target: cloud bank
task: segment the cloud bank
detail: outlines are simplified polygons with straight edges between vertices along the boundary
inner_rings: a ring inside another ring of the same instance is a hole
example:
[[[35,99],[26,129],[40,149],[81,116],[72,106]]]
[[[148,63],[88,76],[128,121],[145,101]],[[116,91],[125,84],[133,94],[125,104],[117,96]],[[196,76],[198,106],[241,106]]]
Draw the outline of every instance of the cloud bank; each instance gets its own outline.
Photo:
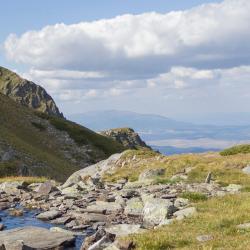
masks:
[[[152,12],[138,15],[129,15],[118,16],[112,19],[105,19],[92,22],[83,22],[71,25],[59,24],[45,27],[37,31],[29,31],[19,36],[12,34],[6,39],[4,46],[7,58],[14,62],[29,65],[31,70],[23,75],[37,82],[49,89],[63,101],[81,100],[112,97],[130,94],[135,91],[151,93],[152,89],[157,88],[160,95],[164,98],[169,95],[184,98],[192,93],[192,97],[206,89],[208,95],[212,91],[220,92],[221,88],[227,86],[229,90],[238,89],[241,85],[244,92],[249,88],[250,64],[250,0],[225,0],[220,3],[206,4],[184,11],[178,11],[161,14]]]

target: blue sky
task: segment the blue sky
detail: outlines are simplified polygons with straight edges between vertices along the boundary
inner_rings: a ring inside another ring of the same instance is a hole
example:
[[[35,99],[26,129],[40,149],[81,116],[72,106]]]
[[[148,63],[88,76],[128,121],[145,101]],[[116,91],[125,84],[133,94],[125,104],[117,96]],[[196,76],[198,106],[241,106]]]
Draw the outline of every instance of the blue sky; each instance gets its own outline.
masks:
[[[94,110],[109,109],[128,110],[144,113],[148,112],[170,116],[185,114],[224,112],[247,112],[250,105],[250,58],[250,0],[226,0],[222,1],[182,0],[140,0],[70,1],[66,0],[40,1],[29,0],[21,1],[11,1],[1,3],[2,12],[0,18],[1,25],[0,36],[0,64],[16,71],[25,77],[45,87],[54,98],[64,113],[68,114]]]

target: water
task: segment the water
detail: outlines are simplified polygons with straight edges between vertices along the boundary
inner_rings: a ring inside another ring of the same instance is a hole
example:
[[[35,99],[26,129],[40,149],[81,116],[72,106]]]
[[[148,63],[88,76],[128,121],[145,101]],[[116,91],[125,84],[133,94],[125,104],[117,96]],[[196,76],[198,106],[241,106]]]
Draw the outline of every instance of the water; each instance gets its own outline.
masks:
[[[8,211],[0,211],[0,218],[2,219],[1,224],[2,222],[5,226],[5,230],[12,229],[19,227],[31,226],[42,227],[48,229],[55,226],[58,227],[58,225],[55,225],[36,219],[36,215],[40,212],[37,210],[30,210],[24,209],[24,215],[19,217],[11,216],[8,213]],[[81,246],[83,241],[87,234],[91,234],[93,232],[86,230],[83,236],[77,236],[76,239],[75,245],[74,247],[66,248],[68,250],[79,250]],[[63,226],[59,226],[62,227],[63,229]]]

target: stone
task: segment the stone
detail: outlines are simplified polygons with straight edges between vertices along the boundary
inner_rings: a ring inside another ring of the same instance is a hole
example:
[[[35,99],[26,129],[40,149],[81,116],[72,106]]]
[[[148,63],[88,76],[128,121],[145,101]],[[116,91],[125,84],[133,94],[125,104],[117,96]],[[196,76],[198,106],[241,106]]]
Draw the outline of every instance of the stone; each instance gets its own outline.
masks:
[[[125,206],[124,214],[131,216],[142,216],[143,214],[143,203],[140,198],[133,198],[127,201],[127,203],[126,208]]]
[[[52,190],[53,186],[51,181],[46,181],[48,182],[42,183],[35,189],[35,193],[36,192],[41,195],[48,195]]]
[[[9,212],[9,215],[14,216],[18,216],[16,217],[20,216],[23,216],[23,210],[21,209],[11,209],[7,212]]]
[[[103,215],[104,214],[88,213],[80,213],[74,212],[73,214],[72,212],[72,217],[73,217],[78,220],[85,224],[87,224],[93,222],[93,223],[96,222],[106,222],[108,220],[107,216]]]
[[[241,224],[236,226],[237,229],[250,229],[250,223],[249,222],[247,223]]]
[[[36,216],[37,219],[44,220],[52,220],[57,218],[61,216],[62,215],[60,211],[52,210],[50,211],[44,212],[39,214],[39,215]]]
[[[0,230],[1,232],[4,228],[4,224],[0,223]]]
[[[96,201],[96,204],[88,206],[86,209],[88,211],[90,210],[95,211],[100,213],[104,213],[104,210],[107,213],[117,213],[122,210],[122,209],[121,205],[115,202]]]
[[[118,250],[131,250],[135,248],[135,244],[132,240],[126,239],[115,239],[117,240],[113,243],[115,247],[117,247]],[[108,250],[107,248],[106,250]]]
[[[231,185],[228,185],[225,189],[227,192],[232,193],[237,193],[242,189],[242,185],[233,184],[229,184]]]
[[[131,234],[133,234],[145,232],[146,231],[141,228],[141,225],[137,224],[133,225],[134,224],[116,224],[118,225],[113,225],[106,228],[105,229],[106,232],[116,235],[116,237],[122,237],[127,236]]]
[[[181,208],[185,207],[189,204],[189,200],[184,198],[177,198],[174,202],[174,206],[178,208]]]
[[[200,235],[196,237],[197,241],[201,242],[205,242],[213,240],[215,238],[211,235]]]
[[[213,173],[209,172],[206,178],[205,183],[209,184],[211,182],[212,176],[212,174]]]
[[[66,234],[70,235],[74,235],[72,236],[77,235],[73,232],[59,227],[52,227],[48,230],[50,230],[50,232],[57,232]]]
[[[139,175],[139,179],[137,180],[142,181],[146,180],[151,179],[149,180],[153,179],[157,179],[155,178],[160,177],[164,175],[165,171],[165,169],[150,169],[148,170],[147,170],[143,172]]]
[[[157,198],[149,198],[145,203],[143,210],[143,221],[145,226],[155,226],[159,224],[164,220],[172,215],[172,214],[175,210],[175,208],[173,204],[170,200],[161,199]]]
[[[83,169],[76,172],[71,175],[63,185],[62,187],[63,191],[65,188],[73,186],[73,185],[78,183],[80,180],[84,180],[84,178],[89,176],[93,178],[97,178],[101,176],[103,173],[107,171],[114,166],[117,161],[119,160],[123,153],[119,154],[115,154],[109,157],[107,160],[101,161],[95,164],[88,167],[83,168]]]
[[[50,223],[55,224],[60,224],[64,225],[68,223],[72,220],[70,216],[64,216],[66,217],[61,217],[51,220]]]
[[[174,212],[176,213],[173,214],[174,218],[175,216],[177,220],[181,220],[187,217],[191,217],[192,216],[197,212],[195,207],[189,207],[184,209]]]
[[[246,174],[250,174],[250,165],[247,165],[246,167],[242,169],[242,172]]]
[[[8,243],[8,244],[12,244],[20,240],[22,241],[24,245],[33,249],[45,250],[50,249],[59,249],[59,247],[66,246],[70,246],[74,245],[75,240],[74,236],[63,233],[55,232],[51,232],[48,230],[44,228],[36,227],[25,227],[21,228],[18,228],[10,230],[8,230],[0,232],[0,245]],[[10,248],[9,248],[9,250],[15,250]]]
[[[0,211],[5,210],[11,207],[11,204],[8,202],[0,202]]]
[[[121,194],[120,192],[121,197],[131,199],[133,197],[138,197],[140,195],[138,191],[133,189],[129,189],[131,190],[122,190]]]

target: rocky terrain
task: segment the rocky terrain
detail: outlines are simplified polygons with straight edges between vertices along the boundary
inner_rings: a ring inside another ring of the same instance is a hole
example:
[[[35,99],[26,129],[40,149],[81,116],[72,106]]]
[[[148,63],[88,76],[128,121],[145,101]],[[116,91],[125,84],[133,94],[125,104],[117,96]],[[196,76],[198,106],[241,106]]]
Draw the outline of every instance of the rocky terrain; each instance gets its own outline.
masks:
[[[117,129],[112,129],[100,132],[101,135],[106,136],[122,144],[125,148],[129,149],[133,149],[146,148],[151,149],[140,137],[132,128],[115,128]]]
[[[59,246],[63,249],[74,243],[74,236],[83,233],[88,229],[88,236],[82,244],[81,250],[87,249],[91,250],[96,249],[168,249],[167,244],[162,238],[160,243],[158,238],[147,239],[147,243],[141,243],[146,236],[157,233],[162,237],[161,230],[167,230],[178,226],[183,227],[181,223],[192,224],[195,220],[199,221],[206,212],[206,208],[212,202],[220,202],[223,207],[223,200],[238,198],[245,197],[243,190],[248,188],[250,168],[247,164],[250,160],[250,155],[245,156],[246,163],[235,156],[230,159],[215,154],[208,155],[184,156],[180,159],[175,157],[169,158],[150,151],[139,151],[134,150],[112,155],[106,160],[102,161],[76,172],[68,178],[61,186],[51,180],[44,183],[34,183],[29,185],[24,182],[5,182],[0,185],[0,210],[7,210],[14,216],[23,216],[23,208],[38,209],[42,212],[37,214],[37,218],[49,222],[54,225],[49,231],[41,228],[21,228],[14,230],[4,230],[0,235],[0,244],[5,245],[5,249],[13,249],[14,240],[18,237],[22,238],[20,250],[26,247],[33,249],[54,249]],[[205,168],[201,170],[199,165],[193,157],[204,158],[204,161],[215,163],[220,160],[227,161],[233,161],[235,166],[241,161],[237,168],[229,168],[223,177],[218,176],[218,171],[213,165],[209,170]],[[191,246],[184,249],[193,249],[200,244],[211,244],[216,236],[213,227],[207,227],[211,232],[203,231],[197,224],[198,233],[194,242],[190,234],[191,243],[187,242]],[[244,229],[247,225],[247,218],[241,216],[240,220],[234,220],[235,227]],[[179,160],[183,162],[189,157],[188,161],[180,167],[168,171],[169,163],[173,161],[177,164]],[[125,170],[131,168],[140,168],[139,175],[132,180],[129,172]],[[194,181],[194,172],[203,176],[199,181]],[[40,240],[42,235],[49,238],[46,242]],[[243,177],[240,179],[234,179],[236,175]],[[211,209],[210,217],[214,215]],[[145,160],[149,165],[144,165]],[[124,169],[126,174],[121,174]],[[213,223],[217,223],[215,218]],[[4,224],[0,228],[4,229]],[[180,239],[176,240],[177,244]]]
[[[0,177],[11,176],[44,176],[58,180],[63,181],[71,174],[76,171],[106,158],[115,153],[123,151],[125,148],[119,143],[111,139],[96,133],[84,127],[63,118],[51,97],[39,86],[21,78],[14,73],[1,67],[0,70],[0,171]]]
[[[63,118],[63,114],[59,110],[56,104],[50,95],[46,91],[45,89],[38,85],[32,82],[22,78],[15,73],[7,69],[0,66],[0,93],[1,93],[9,97],[15,101],[21,104],[31,108],[38,111],[51,115],[55,115]]]

